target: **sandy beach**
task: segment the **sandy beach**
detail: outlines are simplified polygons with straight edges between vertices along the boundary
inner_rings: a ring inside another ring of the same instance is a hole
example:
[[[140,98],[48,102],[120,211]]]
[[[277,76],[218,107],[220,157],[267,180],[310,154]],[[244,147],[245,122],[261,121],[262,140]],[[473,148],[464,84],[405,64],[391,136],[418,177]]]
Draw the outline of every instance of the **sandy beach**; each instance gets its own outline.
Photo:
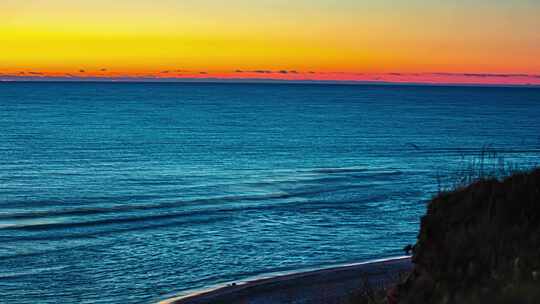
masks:
[[[409,271],[412,267],[410,257],[404,256],[394,258],[377,260],[338,266],[334,267],[287,274],[238,282],[232,282],[212,289],[196,291],[192,293],[172,298],[159,302],[161,304],[194,304],[217,303],[247,303],[262,304],[285,303],[311,303],[316,304],[321,303],[342,303],[350,298],[353,292],[362,288],[366,284],[375,289],[384,287],[394,282],[399,273]]]

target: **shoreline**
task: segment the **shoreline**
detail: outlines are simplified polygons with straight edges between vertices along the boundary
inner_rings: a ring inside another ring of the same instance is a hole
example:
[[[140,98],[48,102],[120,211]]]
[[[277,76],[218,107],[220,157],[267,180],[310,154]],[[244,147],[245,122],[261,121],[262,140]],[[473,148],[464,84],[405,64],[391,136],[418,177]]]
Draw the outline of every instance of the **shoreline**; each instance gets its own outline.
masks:
[[[351,296],[351,292],[360,289],[364,284],[368,284],[371,288],[378,289],[393,283],[395,277],[401,273],[412,270],[412,265],[409,255],[390,258],[373,260],[357,263],[344,264],[331,267],[286,273],[277,273],[249,278],[245,280],[217,285],[206,289],[194,290],[183,295],[174,296],[156,303],[161,304],[198,304],[247,302],[252,303],[280,303],[287,302],[310,303],[338,303]]]

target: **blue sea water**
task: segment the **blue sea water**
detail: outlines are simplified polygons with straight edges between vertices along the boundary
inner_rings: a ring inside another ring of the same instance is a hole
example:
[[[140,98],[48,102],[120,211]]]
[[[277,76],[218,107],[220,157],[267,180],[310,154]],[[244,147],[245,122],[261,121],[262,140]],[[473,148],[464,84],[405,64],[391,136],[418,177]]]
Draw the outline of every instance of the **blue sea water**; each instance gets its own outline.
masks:
[[[498,153],[496,158],[523,166],[531,166],[540,161],[540,88],[317,85],[313,84],[89,83],[0,83],[0,303],[149,303],[183,291],[278,271],[288,271],[400,255],[402,246],[414,242],[426,202],[438,191],[439,183],[458,178],[454,174],[474,161],[487,148]]]

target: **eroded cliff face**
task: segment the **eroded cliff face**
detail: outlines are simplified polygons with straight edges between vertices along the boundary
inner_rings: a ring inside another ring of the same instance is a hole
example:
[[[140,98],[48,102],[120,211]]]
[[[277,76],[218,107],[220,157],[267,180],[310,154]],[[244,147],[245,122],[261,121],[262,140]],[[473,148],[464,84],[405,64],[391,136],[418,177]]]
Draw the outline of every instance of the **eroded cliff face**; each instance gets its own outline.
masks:
[[[397,302],[405,304],[428,303],[540,303],[540,168],[530,173],[516,174],[502,181],[494,180],[479,181],[465,188],[449,193],[441,194],[430,202],[426,215],[422,218],[420,231],[413,255],[414,270],[407,280],[397,287]]]

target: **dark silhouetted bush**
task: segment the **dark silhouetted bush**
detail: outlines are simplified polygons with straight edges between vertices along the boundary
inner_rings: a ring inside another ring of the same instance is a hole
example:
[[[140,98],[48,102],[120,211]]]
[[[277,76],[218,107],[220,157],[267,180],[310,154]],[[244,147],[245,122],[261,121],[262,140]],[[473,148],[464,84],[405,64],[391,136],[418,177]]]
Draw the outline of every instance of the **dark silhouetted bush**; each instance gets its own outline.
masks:
[[[451,192],[441,193],[429,203],[427,214],[421,219],[421,229],[414,250],[413,261],[415,265],[414,271],[398,288],[399,303],[415,304],[434,303],[540,303],[540,169],[527,173],[517,173],[503,180],[493,178],[480,180]]]

